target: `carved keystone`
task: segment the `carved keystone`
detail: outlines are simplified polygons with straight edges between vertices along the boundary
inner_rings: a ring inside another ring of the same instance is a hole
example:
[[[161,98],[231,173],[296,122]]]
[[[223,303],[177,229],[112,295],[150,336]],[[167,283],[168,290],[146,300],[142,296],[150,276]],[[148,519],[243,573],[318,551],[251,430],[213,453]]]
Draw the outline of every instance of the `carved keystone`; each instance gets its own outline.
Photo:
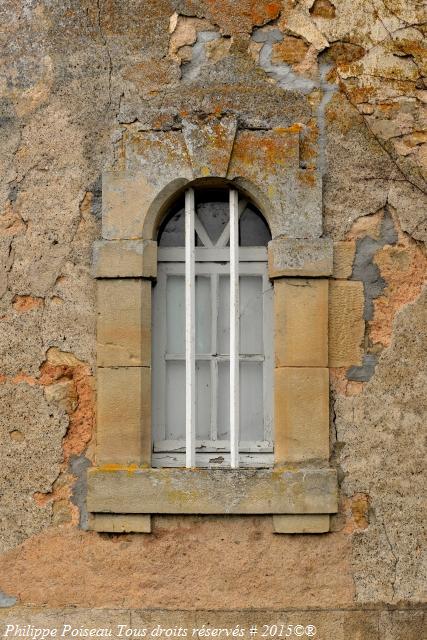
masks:
[[[224,177],[226,176],[231,155],[235,136],[237,128],[237,119],[229,117],[225,117],[220,120],[216,118],[200,121],[195,119],[183,121],[183,133],[188,152],[190,156],[194,174],[194,178],[211,176]]]

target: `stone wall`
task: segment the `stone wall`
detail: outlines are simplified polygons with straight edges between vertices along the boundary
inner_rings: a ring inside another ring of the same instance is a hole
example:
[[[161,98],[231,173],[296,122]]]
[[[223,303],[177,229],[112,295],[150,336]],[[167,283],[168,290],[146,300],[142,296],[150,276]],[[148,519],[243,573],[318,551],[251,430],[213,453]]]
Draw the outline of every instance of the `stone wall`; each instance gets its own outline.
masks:
[[[421,638],[423,607],[426,601],[425,518],[421,496],[425,487],[424,428],[426,411],[426,303],[422,288],[426,270],[426,153],[425,18],[418,0],[283,0],[155,0],[20,0],[5,0],[0,7],[3,75],[1,83],[0,282],[0,394],[2,398],[0,469],[0,619],[65,616],[64,607],[80,607],[85,626],[97,608],[108,608],[107,618],[138,616],[138,610],[162,609],[158,620],[175,624],[174,609],[195,624],[195,611],[213,610],[217,620],[248,623],[247,609],[259,609],[260,620],[298,610],[302,620],[319,619],[325,638]],[[330,284],[331,458],[340,479],[340,512],[333,518],[331,534],[313,535],[274,535],[271,517],[155,516],[152,534],[102,534],[86,531],[85,478],[94,456],[95,287],[91,272],[92,244],[100,237],[101,173],[125,168],[126,151],[143,132],[179,130],[190,113],[200,118],[232,114],[246,130],[300,126],[300,168],[322,171],[324,233],[334,241],[334,278]]]

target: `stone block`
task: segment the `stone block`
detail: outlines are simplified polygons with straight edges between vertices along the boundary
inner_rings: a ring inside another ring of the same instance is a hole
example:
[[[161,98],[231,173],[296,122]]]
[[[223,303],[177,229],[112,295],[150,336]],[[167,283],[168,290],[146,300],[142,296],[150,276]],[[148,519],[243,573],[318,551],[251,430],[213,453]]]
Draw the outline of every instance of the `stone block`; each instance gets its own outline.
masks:
[[[365,331],[364,312],[364,291],[362,282],[354,281],[338,281],[330,280],[329,285],[329,367],[347,367],[362,364],[364,329]]]
[[[267,131],[238,131],[236,136],[227,176],[251,196],[254,202],[264,214],[270,227],[273,239],[281,234],[293,238],[319,238],[322,233],[322,191],[321,176],[317,171],[309,169],[305,170],[299,168],[300,151],[299,126],[294,126],[287,128],[277,128]],[[262,185],[256,192],[253,185]]]
[[[232,117],[225,117],[221,119],[211,118],[201,120],[195,119],[191,120],[187,119],[183,120],[183,134],[191,161],[195,178],[208,176],[217,177],[225,177],[227,172],[237,127],[237,119]]]
[[[382,631],[381,637],[385,640],[420,640],[425,637],[425,633],[427,626],[427,619],[426,610],[406,610],[384,611],[380,612],[379,624]]]
[[[275,326],[275,358],[277,367],[326,367],[328,363],[328,280],[322,279],[283,278],[275,281],[274,286]]]
[[[148,182],[144,174],[140,172],[117,171],[104,173],[102,179],[102,237],[107,240],[124,239],[138,239],[143,237],[143,222],[147,208],[147,204],[151,202],[155,195],[154,186]]]
[[[97,283],[97,364],[102,367],[133,366],[151,366],[151,281],[140,279],[99,279]]]
[[[330,515],[326,514],[289,514],[285,515],[273,516],[273,528],[275,533],[291,534],[306,533],[325,533],[329,531],[330,522],[329,524]]]
[[[354,257],[355,257],[356,243],[354,240],[338,242],[334,243],[333,248],[333,277],[337,279],[346,279],[350,277],[352,273]]]
[[[135,172],[146,186],[147,192],[147,198],[142,202],[141,215],[141,223],[142,235],[137,237],[155,240],[158,225],[168,204],[185,185],[188,181],[194,178],[190,159],[183,135],[181,131],[136,131],[128,134],[126,145],[126,160],[129,172]]]
[[[115,278],[134,277],[155,278],[157,274],[157,243],[149,240],[121,240],[109,241],[102,240],[100,241],[95,241],[93,248],[93,263],[92,270],[94,278]]]
[[[98,368],[97,375],[97,417],[96,458],[98,464],[149,464],[151,460],[151,369],[146,367],[123,367],[119,368]]]
[[[299,463],[311,460],[328,460],[329,456],[329,377],[327,368],[317,368],[285,367],[275,369],[275,456],[277,464],[286,463]]]
[[[240,514],[335,513],[337,509],[337,484],[336,471],[328,468],[316,469],[310,468],[290,470],[245,469],[231,470],[214,469],[134,468],[130,466],[122,468],[105,468],[101,466],[88,469],[88,510],[93,512],[166,514]]]
[[[379,611],[366,610],[346,611],[342,611],[342,640],[385,640],[379,623]]]
[[[119,514],[97,513],[93,513],[89,515],[89,529],[95,531],[101,532],[122,533],[128,532],[139,533],[151,533],[151,519],[150,515],[142,514]]]
[[[289,238],[282,236],[278,236],[268,243],[268,260],[269,278],[275,278],[289,276],[318,277],[332,275],[332,270],[333,258],[332,241],[327,238],[309,239],[309,240]]]

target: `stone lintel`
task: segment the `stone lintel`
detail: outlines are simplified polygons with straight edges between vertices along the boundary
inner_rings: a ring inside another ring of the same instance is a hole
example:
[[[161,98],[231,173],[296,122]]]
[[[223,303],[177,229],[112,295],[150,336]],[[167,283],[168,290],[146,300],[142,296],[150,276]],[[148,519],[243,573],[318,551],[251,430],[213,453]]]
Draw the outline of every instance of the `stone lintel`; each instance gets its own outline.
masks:
[[[321,277],[330,276],[333,270],[333,243],[329,238],[307,239],[296,239],[283,236],[278,236],[269,242],[268,247],[268,259],[269,277],[274,278],[290,276]]]
[[[121,278],[132,277],[155,278],[157,275],[157,242],[149,240],[100,240],[94,242],[93,249],[93,260],[92,273],[95,278]]]
[[[92,512],[118,513],[175,514],[267,514],[335,513],[337,509],[337,479],[335,470],[327,468],[318,468],[263,470],[246,470],[176,469],[170,468],[154,469],[129,466],[108,465],[104,467],[96,467],[88,470],[88,510]]]
[[[288,534],[315,533],[324,533],[329,532],[330,522],[330,516],[327,514],[288,514],[286,515],[273,516],[273,528],[275,533]]]

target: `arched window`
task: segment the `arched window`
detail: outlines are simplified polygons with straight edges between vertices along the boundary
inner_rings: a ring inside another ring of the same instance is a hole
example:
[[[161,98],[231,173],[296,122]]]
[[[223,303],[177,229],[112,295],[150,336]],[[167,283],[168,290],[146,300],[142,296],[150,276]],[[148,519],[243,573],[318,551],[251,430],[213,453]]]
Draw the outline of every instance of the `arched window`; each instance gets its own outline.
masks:
[[[97,279],[97,420],[96,465],[88,471],[88,506],[92,528],[101,531],[150,531],[150,514],[272,514],[275,532],[324,532],[329,530],[329,514],[337,511],[337,471],[329,466],[328,317],[338,318],[341,337],[344,316],[328,306],[330,284],[328,280],[333,271],[332,240],[322,237],[321,186],[317,169],[300,168],[300,125],[259,131],[241,129],[233,117],[182,122],[183,130],[141,132],[126,145],[125,168],[104,173],[102,195],[102,239],[94,243],[94,274]],[[338,349],[339,358],[333,356],[338,342],[332,335],[330,354],[337,367],[351,364]],[[268,226],[254,204],[265,214]]]
[[[273,464],[273,292],[267,269],[267,244],[271,237],[268,227],[258,209],[234,189],[217,188],[213,189],[189,189],[177,199],[168,212],[158,232],[158,272],[153,301],[153,443],[152,466],[168,467],[265,467]]]

